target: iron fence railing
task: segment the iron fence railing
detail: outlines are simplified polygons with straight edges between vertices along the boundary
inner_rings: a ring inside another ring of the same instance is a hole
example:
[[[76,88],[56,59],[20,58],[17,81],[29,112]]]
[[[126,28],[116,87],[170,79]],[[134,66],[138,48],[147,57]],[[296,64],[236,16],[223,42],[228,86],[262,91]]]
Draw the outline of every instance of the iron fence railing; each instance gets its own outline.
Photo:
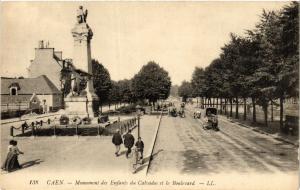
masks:
[[[15,137],[41,136],[75,136],[73,135],[80,136],[93,136],[110,135],[114,133],[118,130],[120,130],[121,134],[125,133],[129,130],[137,127],[137,117],[115,122],[114,123],[86,124],[68,124],[64,125],[60,124],[59,119],[57,119],[37,120],[29,124],[25,122],[18,126],[10,126],[10,136]]]

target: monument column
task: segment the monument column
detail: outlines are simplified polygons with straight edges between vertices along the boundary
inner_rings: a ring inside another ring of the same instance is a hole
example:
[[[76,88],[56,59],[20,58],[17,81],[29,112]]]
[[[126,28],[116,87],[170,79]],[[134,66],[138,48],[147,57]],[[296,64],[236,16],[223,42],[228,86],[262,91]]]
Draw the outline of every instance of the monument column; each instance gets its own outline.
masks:
[[[91,47],[91,41],[93,34],[92,30],[86,22],[87,14],[87,10],[80,6],[77,12],[77,22],[71,32],[74,39],[73,56],[73,64],[74,68],[72,74],[74,76],[72,89],[70,95],[65,99],[66,107],[66,111],[71,115],[76,115],[82,117],[88,116],[89,117],[93,117],[95,114],[95,110],[98,106],[99,99],[94,90],[93,83],[92,74]],[[82,82],[86,82],[86,87],[82,89],[80,85]],[[73,92],[76,88],[76,94]],[[77,87],[74,89],[75,85]]]
[[[72,33],[74,40],[73,61],[74,66],[75,65],[76,69],[78,69],[87,73],[91,75],[93,74],[92,71],[91,50],[91,47],[90,47],[93,34],[91,29],[90,28],[87,23],[77,23],[73,29],[72,28]],[[88,98],[93,98],[97,97],[95,94],[93,86],[93,81],[88,79],[86,91],[88,96]]]

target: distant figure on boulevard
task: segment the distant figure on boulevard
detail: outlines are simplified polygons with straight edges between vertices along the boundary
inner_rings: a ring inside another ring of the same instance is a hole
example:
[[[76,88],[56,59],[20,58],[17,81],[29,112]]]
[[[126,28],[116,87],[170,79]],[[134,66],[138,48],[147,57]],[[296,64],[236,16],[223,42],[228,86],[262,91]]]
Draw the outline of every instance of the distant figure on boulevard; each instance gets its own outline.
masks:
[[[141,137],[138,137],[138,140],[135,144],[136,147],[138,152],[140,153],[140,158],[138,159],[143,159],[143,155],[144,145],[143,140],[142,142]]]
[[[9,143],[7,156],[6,159],[1,168],[6,171],[10,172],[16,170],[16,169],[20,169],[21,167],[18,161],[18,155],[21,154],[25,154],[19,150],[17,146],[17,141],[13,140],[12,139]]]
[[[119,156],[120,146],[123,142],[120,132],[120,130],[116,130],[118,131],[113,135],[112,142],[115,146],[116,148],[115,155],[118,156]]]
[[[135,140],[132,134],[131,135],[131,131],[129,128],[129,131],[123,136],[124,138],[124,145],[127,149],[126,156],[127,159],[128,157],[128,156],[131,152],[131,148],[133,147]]]

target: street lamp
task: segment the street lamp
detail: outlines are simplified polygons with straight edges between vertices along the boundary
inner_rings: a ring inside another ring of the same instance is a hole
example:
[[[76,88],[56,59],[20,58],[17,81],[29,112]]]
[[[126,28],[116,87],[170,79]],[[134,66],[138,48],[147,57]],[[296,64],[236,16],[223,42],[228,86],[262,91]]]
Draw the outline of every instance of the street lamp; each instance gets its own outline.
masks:
[[[140,122],[141,108],[143,108],[139,105],[137,105],[136,108],[137,113],[138,125],[138,139],[140,136]]]

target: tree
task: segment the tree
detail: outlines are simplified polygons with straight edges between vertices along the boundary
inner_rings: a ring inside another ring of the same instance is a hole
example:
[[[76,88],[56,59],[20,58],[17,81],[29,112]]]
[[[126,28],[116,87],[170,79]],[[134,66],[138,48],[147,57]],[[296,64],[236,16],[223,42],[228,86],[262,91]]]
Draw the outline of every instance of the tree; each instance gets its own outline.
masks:
[[[178,96],[178,90],[179,86],[177,85],[172,85],[170,91],[170,95],[176,97]]]
[[[193,92],[192,92],[194,97],[202,97],[204,96],[204,92],[203,85],[205,80],[205,76],[204,69],[199,67],[195,67],[194,71],[193,71],[191,83],[192,88]]]
[[[61,89],[63,98],[70,93],[71,89],[71,70],[67,67],[63,67],[60,72]]]
[[[230,102],[230,116],[232,116],[232,105],[234,98],[235,100],[236,105],[235,118],[239,118],[238,110],[239,104],[239,98],[241,95],[241,86],[242,88],[241,80],[243,77],[240,71],[243,67],[243,66],[240,62],[241,49],[242,43],[242,39],[236,35],[231,33],[230,35],[231,39],[229,43],[225,45],[222,49],[223,53],[221,58],[224,65],[224,73],[226,77],[227,84],[226,89],[227,90],[226,94],[228,95]]]
[[[205,69],[204,76],[204,83],[202,89],[204,93],[209,99],[212,98],[213,98],[213,102],[217,98],[217,108],[218,106],[218,101],[220,96],[222,95],[223,91],[222,92],[223,87],[224,77],[223,75],[224,67],[220,58],[213,60],[209,66]],[[212,104],[215,105],[215,102]]]
[[[111,103],[114,103],[115,105],[115,110],[117,105],[121,100],[120,91],[119,83],[114,81],[111,81],[111,89],[109,91],[108,98],[109,110],[110,108]]]
[[[236,119],[238,115],[239,98],[243,98],[244,106],[244,119],[246,119],[246,101],[249,96],[252,100],[253,110],[253,122],[256,122],[256,104],[262,106],[264,113],[265,125],[268,126],[268,108],[269,104],[276,104],[275,99],[280,99],[280,126],[283,127],[283,102],[285,98],[298,97],[299,93],[299,16],[298,18],[299,7],[298,2],[292,2],[280,11],[263,11],[261,17],[254,30],[248,30],[245,36],[241,37],[231,33],[231,40],[221,48],[222,51],[219,57],[211,62],[209,66],[204,69],[196,68],[193,74],[191,84],[193,91],[193,96],[201,96],[206,97],[211,105],[211,98],[221,98],[225,98],[225,104],[230,100],[230,116],[232,116],[232,103],[235,99],[236,107]],[[227,111],[225,106],[225,115]]]
[[[278,70],[277,81],[276,79],[277,85],[276,93],[279,97],[280,103],[280,126],[283,130],[283,102],[285,98],[290,97],[298,97],[299,93],[299,87],[298,89],[299,83],[299,6],[298,2],[292,2],[283,8],[280,13],[279,19],[280,27],[281,25],[279,36],[280,34],[280,43],[277,44],[279,51],[280,62],[277,62]]]
[[[118,81],[119,91],[120,97],[120,101],[126,103],[131,103],[133,95],[132,89],[131,86],[131,80],[125,79],[123,80]]]
[[[166,71],[156,63],[153,61],[151,61],[147,63],[149,64],[144,65],[140,71],[133,77],[132,82],[132,88],[134,96],[138,99],[143,100],[143,99],[147,99],[154,104],[158,99],[165,99],[169,96],[170,92],[171,85],[171,81],[167,71]]]
[[[178,94],[181,98],[182,96],[183,102],[186,102],[187,98],[192,97],[192,91],[193,93],[192,87],[190,82],[185,81],[184,80],[178,89]]]
[[[109,90],[111,89],[111,82],[110,75],[107,69],[100,63],[96,60],[93,59],[92,62],[93,79],[93,83],[95,91],[99,98],[101,109],[101,113],[102,111],[102,105],[108,101]]]
[[[261,96],[260,102],[262,103],[263,109],[267,112],[268,103],[263,101],[273,102],[273,99],[279,98],[280,102],[280,128],[283,129],[283,102],[286,97],[294,96],[297,94],[298,78],[299,47],[298,43],[299,43],[298,3],[292,3],[288,6],[284,7],[282,11],[278,12],[271,11],[269,12],[263,11],[260,22],[256,27],[256,34],[260,41],[261,50],[260,55],[262,58],[262,64],[256,75],[257,76],[256,80],[261,80],[260,78],[267,80],[265,83],[261,83],[260,90]],[[265,118],[267,119],[266,113]]]

